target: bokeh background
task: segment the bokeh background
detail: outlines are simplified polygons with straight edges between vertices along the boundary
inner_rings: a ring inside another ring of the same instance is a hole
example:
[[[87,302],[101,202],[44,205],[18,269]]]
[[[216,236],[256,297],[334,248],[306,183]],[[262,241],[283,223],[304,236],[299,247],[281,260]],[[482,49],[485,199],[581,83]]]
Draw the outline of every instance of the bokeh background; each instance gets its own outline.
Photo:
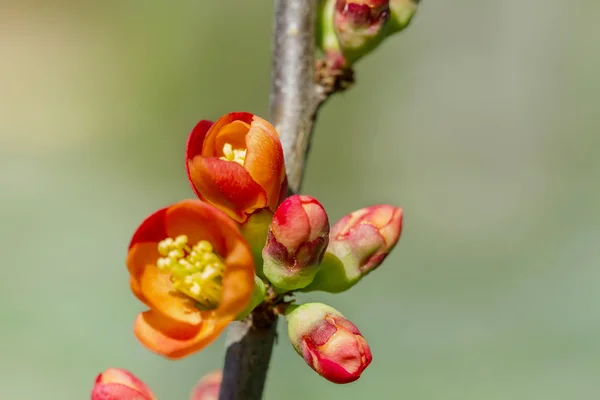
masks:
[[[358,85],[334,98],[321,110],[303,191],[322,200],[333,220],[361,206],[385,202],[405,207],[405,227],[400,244],[382,267],[346,294],[302,296],[331,303],[359,326],[371,344],[375,360],[357,383],[335,387],[312,372],[289,346],[282,323],[267,384],[265,399],[588,399],[600,397],[600,245],[600,134],[600,46],[600,3],[590,0],[425,1],[409,30],[393,38],[357,66]],[[185,399],[198,377],[222,365],[223,338],[198,355],[174,363],[149,353],[135,340],[131,330],[134,317],[144,307],[130,294],[124,261],[128,240],[142,218],[157,208],[193,195],[184,176],[183,152],[186,136],[199,118],[213,119],[232,110],[246,110],[267,117],[273,1],[102,1],[0,1],[0,315],[0,399],[85,399],[97,373],[110,366],[128,368],[148,383],[161,399]]]

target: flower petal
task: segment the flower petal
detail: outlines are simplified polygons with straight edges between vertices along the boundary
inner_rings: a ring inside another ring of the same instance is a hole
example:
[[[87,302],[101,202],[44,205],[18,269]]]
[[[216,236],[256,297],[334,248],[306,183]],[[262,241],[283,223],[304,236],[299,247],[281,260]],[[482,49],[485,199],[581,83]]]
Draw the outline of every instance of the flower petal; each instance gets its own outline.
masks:
[[[96,385],[93,389],[91,395],[91,400],[153,400],[154,398],[147,397],[138,391],[126,385],[115,383],[107,384]]]
[[[134,331],[139,341],[153,351],[157,353],[172,359],[176,359],[184,357],[203,348],[214,340],[226,326],[229,321],[213,320],[208,320],[197,326],[193,326],[174,322],[170,319],[165,317],[151,310],[139,314],[135,322]]]
[[[187,160],[192,158],[196,155],[201,154],[204,141],[207,133],[210,128],[214,123],[211,121],[205,120],[201,120],[193,129],[188,138],[186,146],[186,161],[185,165],[188,178],[189,179],[190,174]],[[192,183],[192,188],[196,195],[200,196],[196,189]]]
[[[210,373],[202,377],[195,386],[192,391],[190,395],[190,400],[218,400],[220,390],[220,386],[222,381],[222,371],[218,370]]]
[[[92,400],[135,400],[156,400],[155,396],[146,384],[127,370],[118,368],[110,368],[97,376],[92,394]]]
[[[273,211],[275,211],[279,203],[282,184],[285,178],[285,168],[284,164],[283,151],[278,135],[271,124],[259,117],[254,116],[249,131],[246,136],[246,144],[247,152],[244,167],[249,173],[253,180],[257,182],[265,191],[268,199],[268,207]]]
[[[223,142],[218,147],[217,138],[220,131],[237,120],[238,121],[246,124],[246,129],[239,130],[245,126],[237,124],[236,123],[224,130],[230,134],[224,136],[231,140],[240,147],[244,147],[243,138],[248,131],[247,127],[252,121],[253,114],[245,112],[233,112],[225,115],[214,122],[206,132],[195,128],[188,139],[188,145],[186,151],[186,158],[188,161],[198,155],[201,155],[209,157],[222,155]],[[194,146],[189,146],[191,142]]]
[[[167,208],[162,208],[152,214],[143,221],[137,229],[130,242],[129,249],[131,249],[136,243],[153,242],[158,242],[166,237],[165,217]]]
[[[140,281],[140,286],[142,294],[151,308],[176,321],[192,325],[198,325],[202,320],[202,316],[200,311],[195,306],[195,301],[182,293],[174,289],[170,275],[162,272],[154,265],[150,265],[146,267]]]
[[[254,181],[248,172],[239,164],[212,157],[197,156],[188,161],[188,167],[190,180],[202,199],[214,205],[224,211],[232,218],[239,222],[244,222],[248,215],[257,209],[266,207],[267,201],[266,194],[262,187]]]

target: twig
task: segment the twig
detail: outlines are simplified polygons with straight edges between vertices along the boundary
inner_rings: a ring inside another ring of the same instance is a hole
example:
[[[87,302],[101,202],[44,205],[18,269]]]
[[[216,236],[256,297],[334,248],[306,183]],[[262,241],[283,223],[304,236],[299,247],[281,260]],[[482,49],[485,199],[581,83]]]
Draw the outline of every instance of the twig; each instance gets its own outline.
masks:
[[[290,192],[297,194],[300,190],[314,122],[319,107],[333,90],[328,90],[315,82],[315,45],[316,13],[319,0],[276,0],[272,81],[270,104],[272,121],[280,136],[283,148]],[[269,307],[258,307],[246,321],[233,323],[229,331],[223,378],[219,400],[257,400],[261,399],[276,333],[277,317]]]
[[[246,399],[251,400],[261,400],[273,346],[275,341],[277,324],[276,316],[266,309],[259,306],[245,321],[232,323],[229,329],[227,339],[227,347],[223,377],[219,399],[236,400]]]
[[[276,25],[275,29],[271,97],[271,118],[282,142],[290,191],[295,193],[299,192],[303,175],[315,116],[320,102],[319,87],[315,82],[315,40],[317,0],[278,0],[276,8]]]

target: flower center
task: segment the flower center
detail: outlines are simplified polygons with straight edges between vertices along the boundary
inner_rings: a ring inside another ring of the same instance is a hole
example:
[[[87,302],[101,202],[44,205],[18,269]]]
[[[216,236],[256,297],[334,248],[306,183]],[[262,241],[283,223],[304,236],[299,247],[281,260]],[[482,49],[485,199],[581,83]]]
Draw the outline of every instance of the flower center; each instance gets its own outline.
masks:
[[[202,240],[191,247],[188,244],[188,237],[184,234],[173,239],[169,237],[158,243],[158,252],[162,257],[157,260],[157,267],[162,271],[170,273],[174,288],[198,302],[199,308],[208,310],[216,308],[220,300],[222,287],[222,281],[225,265],[218,255],[214,253],[212,245],[208,241]]]
[[[223,156],[219,159],[223,160],[235,162],[243,166],[245,161],[247,149],[234,149],[230,143],[225,143],[223,147]]]

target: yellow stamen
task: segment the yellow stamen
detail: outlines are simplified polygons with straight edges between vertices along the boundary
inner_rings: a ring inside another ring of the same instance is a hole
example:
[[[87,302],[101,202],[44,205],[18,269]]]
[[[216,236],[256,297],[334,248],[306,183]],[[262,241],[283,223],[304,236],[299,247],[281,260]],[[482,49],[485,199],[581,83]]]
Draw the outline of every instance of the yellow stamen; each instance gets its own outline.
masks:
[[[222,281],[225,266],[222,260],[216,255],[210,242],[202,240],[191,247],[188,244],[188,238],[185,234],[174,238],[167,238],[158,243],[158,250],[161,256],[157,261],[157,267],[162,271],[170,273],[174,288],[197,301],[202,308],[213,309],[217,307],[221,297]]]
[[[235,162],[243,166],[245,162],[245,160],[247,149],[234,149],[230,143],[226,143],[223,147],[223,156],[219,159],[223,160]]]

